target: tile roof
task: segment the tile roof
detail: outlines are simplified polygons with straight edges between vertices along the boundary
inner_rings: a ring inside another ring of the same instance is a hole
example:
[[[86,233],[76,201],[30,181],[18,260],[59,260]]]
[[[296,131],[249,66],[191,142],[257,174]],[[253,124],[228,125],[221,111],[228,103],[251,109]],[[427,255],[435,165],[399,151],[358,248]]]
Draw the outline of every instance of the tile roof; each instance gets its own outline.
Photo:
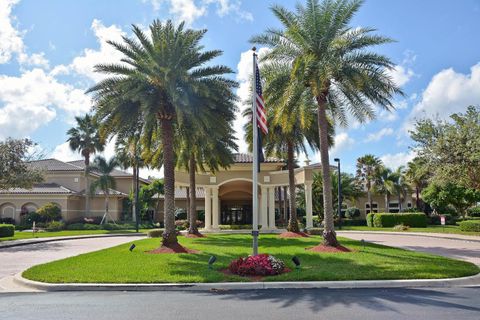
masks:
[[[0,194],[75,194],[75,191],[55,183],[41,183],[39,184],[35,184],[31,189],[21,188],[14,188],[6,190],[0,190]]]
[[[114,168],[111,175],[115,177],[119,177],[122,176],[129,177],[133,175],[127,172],[115,169]],[[83,171],[85,167],[85,164],[83,160],[78,160],[74,161],[70,161],[66,163],[72,165],[82,168]],[[94,170],[93,172],[95,172]]]
[[[253,161],[253,155],[248,153],[234,153],[234,162],[237,163],[252,163]],[[265,160],[266,163],[284,163],[284,161],[280,159],[272,157],[266,157]]]
[[[28,165],[36,169],[39,169],[49,171],[83,171],[83,168],[80,167],[73,164],[60,161],[56,159],[42,159],[44,160],[40,160],[28,162]]]

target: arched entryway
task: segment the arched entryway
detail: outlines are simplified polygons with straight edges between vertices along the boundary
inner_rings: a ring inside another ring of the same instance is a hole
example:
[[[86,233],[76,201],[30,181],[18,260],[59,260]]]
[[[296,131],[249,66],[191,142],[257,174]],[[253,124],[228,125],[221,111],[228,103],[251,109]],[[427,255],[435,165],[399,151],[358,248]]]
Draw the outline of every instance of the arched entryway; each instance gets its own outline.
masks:
[[[236,181],[231,181],[224,184],[219,187],[220,217],[220,224],[227,225],[237,225],[252,224],[252,182],[244,180],[234,180]]]
[[[3,219],[11,219],[15,220],[16,218],[16,208],[14,204],[10,203],[5,203],[0,206],[0,218]]]

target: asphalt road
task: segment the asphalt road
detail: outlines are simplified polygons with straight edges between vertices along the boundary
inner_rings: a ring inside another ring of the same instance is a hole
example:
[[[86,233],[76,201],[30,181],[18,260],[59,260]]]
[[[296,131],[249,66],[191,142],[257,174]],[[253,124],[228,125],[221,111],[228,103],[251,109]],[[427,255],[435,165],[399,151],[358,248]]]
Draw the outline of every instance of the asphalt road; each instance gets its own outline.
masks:
[[[446,289],[356,289],[276,290],[207,292],[74,292],[52,293],[0,293],[0,319],[5,320],[15,319],[56,320],[77,319],[94,320],[113,319],[117,320],[130,319],[208,319],[212,320],[239,319],[260,319],[264,320],[277,319],[333,319],[337,320],[366,319],[371,320],[400,319],[471,320],[480,319],[480,288],[450,288]]]

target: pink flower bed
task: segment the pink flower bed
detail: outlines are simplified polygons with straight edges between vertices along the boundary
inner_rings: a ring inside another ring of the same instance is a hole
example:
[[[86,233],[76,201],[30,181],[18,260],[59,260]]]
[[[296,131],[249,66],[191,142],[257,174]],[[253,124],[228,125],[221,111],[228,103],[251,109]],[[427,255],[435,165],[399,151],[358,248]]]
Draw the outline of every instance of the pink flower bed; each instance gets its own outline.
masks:
[[[285,270],[285,264],[279,259],[267,254],[260,254],[256,256],[250,256],[246,258],[240,258],[232,261],[230,264],[228,269],[233,273],[242,276],[264,276],[277,275],[283,273]]]

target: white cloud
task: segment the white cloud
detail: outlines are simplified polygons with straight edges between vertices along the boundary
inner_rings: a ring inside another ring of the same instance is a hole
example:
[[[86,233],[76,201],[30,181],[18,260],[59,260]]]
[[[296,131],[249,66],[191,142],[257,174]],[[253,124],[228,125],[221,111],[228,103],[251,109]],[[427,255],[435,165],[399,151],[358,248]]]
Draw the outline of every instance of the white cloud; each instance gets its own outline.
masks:
[[[400,65],[396,65],[392,70],[388,71],[388,74],[397,85],[397,86],[401,87],[410,81],[413,76],[415,75],[414,71],[410,68]]]
[[[393,169],[395,169],[401,166],[405,166],[407,163],[415,158],[416,155],[414,151],[411,151],[407,152],[402,152],[394,154],[386,154],[380,157],[381,161],[382,160],[386,167]]]
[[[30,55],[26,53],[26,47],[23,40],[24,31],[20,31],[15,28],[13,24],[16,18],[12,14],[12,9],[20,0],[2,0],[0,3],[0,64],[9,63],[13,57],[16,56],[18,61],[21,65],[32,66],[38,66],[48,68],[48,60],[44,57],[44,53],[35,53]]]
[[[413,126],[416,119],[427,117],[438,117],[441,119],[447,119],[453,113],[465,111],[468,106],[474,104],[478,104],[480,100],[480,62],[471,68],[469,74],[465,74],[454,71],[453,68],[443,70],[433,76],[427,87],[424,91],[419,102],[414,107],[404,125],[405,131],[410,130]]]
[[[214,5],[217,7],[216,13],[220,18],[234,13],[238,19],[253,21],[253,15],[249,12],[245,11],[241,9],[241,0],[203,0],[199,1],[191,0],[141,0],[145,3],[150,1],[155,11],[159,11],[163,5],[167,5],[170,14],[177,20],[184,21],[189,25],[196,21],[198,19],[208,14],[209,6]]]
[[[375,133],[369,134],[365,140],[363,141],[366,142],[380,141],[383,137],[391,135],[395,132],[394,131],[392,128],[384,128],[379,131]]]
[[[56,110],[60,109],[65,111],[70,115],[77,115],[85,113],[89,110],[91,105],[90,98],[85,95],[83,91],[68,84],[60,83],[52,76],[41,69],[37,68],[23,73],[18,77],[12,76],[0,75],[0,137],[12,136],[19,137],[27,136],[40,127],[45,125],[56,117]]]
[[[354,146],[356,141],[345,132],[341,132],[341,133],[336,134],[334,138],[334,144],[332,148],[330,150],[330,157],[332,158],[341,156],[342,152],[348,151],[349,150]],[[319,155],[318,158],[319,160]]]
[[[55,74],[64,74],[73,72],[79,75],[84,76],[96,82],[97,82],[107,77],[103,74],[94,72],[94,66],[101,63],[110,63],[119,62],[124,55],[107,43],[108,39],[117,42],[122,42],[122,36],[127,35],[118,26],[114,25],[107,27],[99,20],[94,19],[91,25],[91,30],[93,31],[99,45],[99,49],[98,50],[87,48],[78,56],[73,59],[72,63],[67,66],[60,65],[55,67],[52,72]]]

